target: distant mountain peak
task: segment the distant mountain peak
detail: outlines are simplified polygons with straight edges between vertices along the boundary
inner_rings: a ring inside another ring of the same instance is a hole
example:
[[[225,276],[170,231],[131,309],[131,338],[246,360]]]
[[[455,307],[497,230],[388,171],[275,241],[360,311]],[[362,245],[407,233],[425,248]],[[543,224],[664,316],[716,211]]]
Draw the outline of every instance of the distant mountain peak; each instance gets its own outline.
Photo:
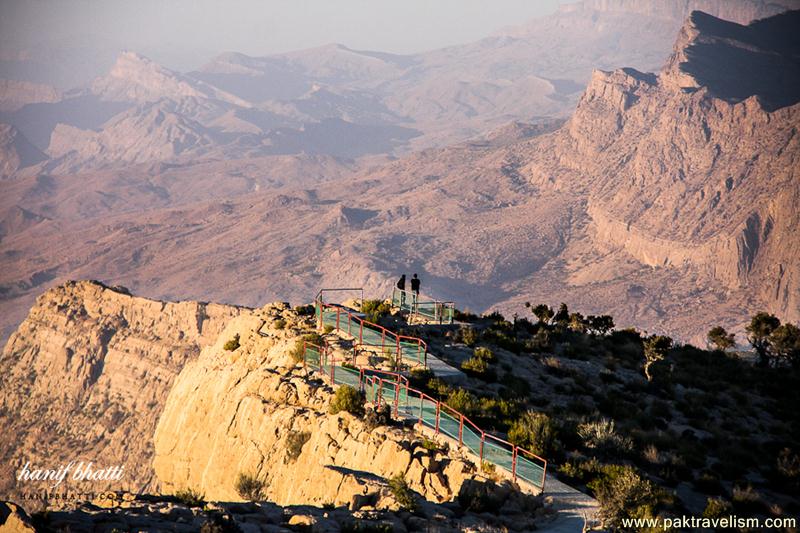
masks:
[[[213,98],[240,106],[249,107],[249,103],[202,81],[196,80],[169,69],[142,55],[132,51],[123,51],[119,56],[107,75],[99,78],[92,85],[92,91],[107,100],[116,101],[150,102],[165,98],[176,100],[187,98]]]
[[[681,29],[672,54],[661,73],[661,80],[665,85],[691,91],[706,87],[713,96],[730,101],[741,101],[756,95],[770,108],[784,107],[800,101],[800,67],[796,59],[800,51],[800,40],[797,36],[796,28],[800,27],[800,11],[789,11],[766,19],[753,22],[746,26],[721,19],[700,11],[693,11]]]

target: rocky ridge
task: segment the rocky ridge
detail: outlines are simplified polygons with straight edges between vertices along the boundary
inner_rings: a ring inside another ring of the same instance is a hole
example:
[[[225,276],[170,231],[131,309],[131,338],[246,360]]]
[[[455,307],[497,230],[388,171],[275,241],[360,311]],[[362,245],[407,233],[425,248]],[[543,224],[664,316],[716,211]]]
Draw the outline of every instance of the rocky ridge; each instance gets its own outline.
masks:
[[[0,406],[2,465],[0,469],[0,489],[6,496],[26,488],[16,484],[15,472],[27,462],[41,466],[91,460],[123,466],[127,472],[122,489],[137,491],[153,489],[156,485],[151,462],[153,451],[152,434],[173,381],[187,361],[196,357],[201,346],[213,340],[227,321],[241,312],[238,307],[194,302],[167,303],[131,296],[125,290],[111,288],[96,282],[69,282],[43,294],[5,346],[0,361],[5,370],[0,385]],[[93,490],[108,488],[108,484],[87,482]]]
[[[434,451],[423,446],[418,436],[399,425],[368,426],[366,421],[347,413],[327,414],[333,390],[307,372],[288,355],[310,323],[285,304],[270,304],[257,310],[192,302],[169,303],[144,299],[95,282],[73,282],[46,292],[8,343],[0,361],[9,370],[0,383],[0,410],[3,427],[3,498],[15,499],[48,488],[43,483],[14,481],[15,473],[27,461],[40,468],[80,460],[125,465],[124,481],[76,482],[69,479],[52,492],[118,492],[119,502],[98,498],[92,505],[53,497],[46,505],[64,512],[48,515],[53,523],[68,524],[75,531],[91,530],[93,520],[131,525],[145,522],[172,530],[200,526],[214,509],[245,522],[256,520],[267,532],[282,524],[326,523],[337,532],[340,523],[379,518],[411,528],[430,521],[451,532],[471,527],[532,527],[532,520],[548,517],[540,500],[523,494],[509,482],[497,484],[482,474],[473,462],[445,445]],[[210,501],[235,502],[242,499],[233,486],[237,473],[250,473],[266,481],[264,499],[272,502],[237,510],[224,503],[198,512],[177,505],[173,497],[141,496],[145,493],[169,495],[190,488]],[[403,474],[421,507],[416,519],[403,511],[387,479]],[[502,514],[488,518],[466,512],[454,500],[488,497]],[[238,335],[239,346],[232,350],[225,344]],[[24,516],[9,507],[8,514],[23,522]],[[31,503],[28,510],[40,508],[42,501]],[[287,506],[315,506],[303,510]]]

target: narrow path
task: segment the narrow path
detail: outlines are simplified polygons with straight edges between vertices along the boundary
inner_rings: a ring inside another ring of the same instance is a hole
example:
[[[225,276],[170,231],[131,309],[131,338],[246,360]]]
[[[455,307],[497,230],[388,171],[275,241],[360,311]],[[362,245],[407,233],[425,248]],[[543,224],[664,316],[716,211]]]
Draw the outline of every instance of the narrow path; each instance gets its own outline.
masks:
[[[460,370],[451,366],[428,351],[427,356],[427,367],[433,372],[435,376],[448,381],[461,381],[466,379],[465,374]]]
[[[584,527],[587,523],[596,528],[599,524],[598,514],[599,502],[590,496],[581,492],[576,489],[565,484],[550,474],[546,475],[546,489],[545,496],[552,499],[552,509],[557,513],[554,521],[541,524],[539,531],[551,533],[571,533],[584,531]]]

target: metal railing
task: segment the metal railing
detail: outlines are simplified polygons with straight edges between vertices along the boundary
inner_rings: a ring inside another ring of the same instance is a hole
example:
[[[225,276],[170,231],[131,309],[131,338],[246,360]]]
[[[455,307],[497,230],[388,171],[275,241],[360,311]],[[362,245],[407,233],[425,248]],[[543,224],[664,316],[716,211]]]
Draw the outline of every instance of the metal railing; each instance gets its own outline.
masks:
[[[402,310],[440,324],[452,324],[454,319],[455,311],[455,307],[453,302],[446,302],[435,300],[427,296],[409,291],[399,289],[395,287],[392,294],[392,306]]]
[[[479,458],[480,462],[492,464],[509,472],[514,480],[523,480],[544,491],[547,467],[547,461],[531,452],[482,430],[466,416],[444,403],[422,392],[410,387],[407,378],[398,373],[361,367],[337,361],[328,347],[305,342],[303,353],[304,366],[320,373],[333,385],[347,384],[365,393],[367,400],[378,406],[389,405],[394,418],[416,419],[416,424],[430,428],[437,434],[443,434],[453,439]]]
[[[394,356],[398,365],[403,361],[417,365],[427,366],[427,344],[420,338],[397,334],[380,325],[367,321],[361,316],[337,304],[327,304],[318,299],[315,303],[315,311],[319,326],[330,326],[339,331],[354,337],[360,345],[378,348],[386,355]]]

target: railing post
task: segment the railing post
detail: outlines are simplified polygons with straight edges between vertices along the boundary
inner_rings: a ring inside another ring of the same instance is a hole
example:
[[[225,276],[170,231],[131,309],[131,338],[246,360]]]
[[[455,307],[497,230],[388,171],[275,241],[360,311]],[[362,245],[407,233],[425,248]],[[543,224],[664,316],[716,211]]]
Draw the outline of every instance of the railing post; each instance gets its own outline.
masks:
[[[459,436],[459,446],[463,446],[463,435],[464,415],[462,414],[460,415]]]
[[[423,423],[424,403],[424,398],[421,394],[420,397],[420,404],[419,419],[419,423],[422,427]]]
[[[544,464],[541,487],[541,493],[544,493],[546,480],[547,465],[547,461],[545,459]]]
[[[400,337],[396,335],[396,370],[399,371],[401,362],[402,360],[402,355]]]
[[[517,457],[518,453],[517,446],[514,446],[512,450],[512,478],[516,483],[517,478],[516,471],[517,461]]]
[[[479,455],[481,464],[483,463],[484,449],[485,436],[485,432],[481,431],[480,454],[479,452]]]
[[[331,384],[335,386],[335,360],[331,360],[330,362],[329,360],[330,366],[331,371],[330,369]]]
[[[340,311],[337,307],[336,316],[336,329],[338,330],[342,329],[340,327]]]
[[[440,412],[440,408],[441,402],[437,401],[436,417],[435,424],[435,433],[437,436],[439,432]]]
[[[381,405],[382,396],[383,388],[383,379],[379,377],[378,382],[378,389],[376,393],[377,403],[377,409],[380,409]]]
[[[398,380],[396,383],[395,389],[394,408],[394,414],[395,418],[398,418],[399,408],[400,385],[399,381]]]

